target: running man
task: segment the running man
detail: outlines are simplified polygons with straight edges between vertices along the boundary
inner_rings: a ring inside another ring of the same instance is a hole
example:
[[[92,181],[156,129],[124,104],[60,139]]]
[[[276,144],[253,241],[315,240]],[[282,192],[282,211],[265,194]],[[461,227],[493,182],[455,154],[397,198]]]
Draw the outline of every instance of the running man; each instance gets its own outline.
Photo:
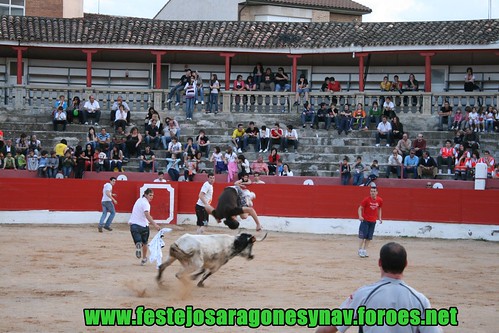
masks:
[[[141,266],[147,263],[147,254],[149,234],[149,224],[152,223],[156,230],[160,231],[160,227],[150,215],[150,202],[153,200],[154,194],[153,190],[148,188],[144,192],[143,196],[135,202],[128,224],[129,224],[131,233],[136,249],[135,253],[137,258],[141,260]]]
[[[257,213],[252,207],[247,207],[245,195],[239,186],[229,186],[224,189],[218,200],[218,204],[216,209],[210,205],[205,206],[206,211],[217,219],[218,224],[223,221],[230,229],[236,229],[240,226],[236,216],[240,216],[242,219],[246,219],[248,215],[252,217],[256,225],[256,231],[261,231],[262,229]]]
[[[380,224],[382,224],[382,208],[383,202],[382,198],[377,196],[378,193],[377,188],[373,182],[370,189],[370,196],[365,198],[361,203],[358,209],[358,214],[360,222],[359,231],[358,237],[360,238],[358,254],[361,258],[368,257],[367,248],[370,240],[372,240],[376,224],[376,220],[379,220]]]
[[[213,194],[213,185],[215,181],[215,177],[213,173],[208,173],[208,178],[203,185],[199,193],[197,202],[195,206],[195,210],[197,218],[197,227],[198,225],[197,233],[201,235],[204,231],[204,227],[208,226],[209,219],[209,215],[205,208],[205,207],[210,205],[212,200]]]
[[[112,189],[116,182],[116,177],[111,177],[108,184],[107,182],[103,187],[103,196],[101,202],[103,211],[100,220],[98,227],[98,231],[101,232],[103,228],[109,231],[112,231],[111,224],[114,218],[115,214],[115,209],[114,205],[118,203],[115,198],[116,194],[112,193]],[[105,224],[104,225],[104,220],[105,220],[108,212],[110,213]]]

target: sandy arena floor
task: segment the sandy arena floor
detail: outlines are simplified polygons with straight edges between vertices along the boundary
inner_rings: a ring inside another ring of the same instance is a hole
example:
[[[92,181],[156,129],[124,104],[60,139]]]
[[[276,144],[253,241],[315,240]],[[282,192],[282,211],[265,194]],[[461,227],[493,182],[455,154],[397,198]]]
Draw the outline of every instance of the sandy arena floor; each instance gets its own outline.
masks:
[[[84,327],[83,308],[105,307],[112,308],[144,306],[154,308],[194,306],[201,308],[305,308],[336,307],[358,287],[378,280],[377,254],[381,246],[392,239],[378,237],[373,241],[369,258],[361,259],[356,256],[357,238],[348,236],[270,233],[265,241],[254,245],[255,260],[251,261],[236,257],[207,280],[204,288],[194,288],[188,292],[174,276],[179,267],[178,261],[164,271],[162,288],[155,282],[156,270],[152,263],[142,267],[134,255],[134,249],[128,227],[117,223],[113,232],[97,233],[96,227],[88,225],[68,226],[0,225],[0,239],[2,258],[0,270],[0,332],[180,332],[188,329],[165,327]],[[437,240],[397,238],[408,250],[409,266],[405,273],[405,281],[426,295],[435,308],[458,306],[459,327],[446,327],[445,332],[497,333],[499,323],[497,313],[499,306],[499,243],[463,240]],[[265,327],[254,330],[244,327],[205,327],[191,330],[197,332],[314,332],[311,328],[293,327]],[[182,226],[166,236],[167,246],[185,232],[194,232],[194,227]],[[208,232],[223,233],[228,230],[211,228]],[[354,327],[348,332],[357,332]],[[163,251],[166,258],[167,247]]]

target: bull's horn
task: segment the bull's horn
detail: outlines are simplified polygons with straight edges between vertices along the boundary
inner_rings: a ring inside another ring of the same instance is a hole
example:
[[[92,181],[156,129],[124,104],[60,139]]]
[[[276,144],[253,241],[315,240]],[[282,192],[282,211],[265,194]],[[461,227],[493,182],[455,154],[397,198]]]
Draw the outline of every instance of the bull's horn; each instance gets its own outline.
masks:
[[[262,237],[258,239],[259,238],[255,238],[256,241],[262,241],[266,238],[268,233],[266,232]]]

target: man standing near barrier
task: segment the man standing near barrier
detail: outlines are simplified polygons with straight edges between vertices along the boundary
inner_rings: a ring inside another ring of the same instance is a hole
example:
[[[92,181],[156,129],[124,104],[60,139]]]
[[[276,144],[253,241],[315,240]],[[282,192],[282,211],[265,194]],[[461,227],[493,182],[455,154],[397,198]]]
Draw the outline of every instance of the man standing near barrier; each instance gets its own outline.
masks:
[[[382,223],[382,208],[383,202],[382,198],[377,196],[378,193],[376,185],[373,182],[370,189],[370,196],[365,198],[361,203],[358,209],[358,214],[360,222],[359,231],[358,235],[360,240],[358,254],[361,258],[368,257],[367,250],[368,245],[373,236],[377,219]]]
[[[204,228],[208,225],[209,219],[209,215],[205,208],[206,206],[210,205],[212,200],[213,194],[213,185],[215,181],[215,177],[212,172],[208,173],[208,178],[206,182],[202,186],[199,193],[197,202],[195,206],[195,210],[197,218],[197,227],[198,225],[197,233],[201,235],[204,231]]]
[[[381,248],[378,263],[381,273],[381,278],[378,282],[361,287],[346,299],[339,308],[342,309],[351,309],[355,310],[355,318],[360,324],[366,317],[360,314],[374,310],[379,310],[380,315],[392,310],[398,312],[415,310],[420,314],[414,319],[420,319],[421,324],[425,318],[425,310],[431,308],[429,300],[422,294],[405,284],[403,280],[403,272],[407,264],[407,254],[405,248],[401,245],[395,242],[391,242],[386,244]],[[411,322],[403,326],[398,324],[394,325],[388,322],[388,316],[385,316],[384,324],[373,326],[359,326],[359,332],[370,333],[392,332],[405,333],[419,332],[424,333],[442,333],[441,329],[437,326],[426,326],[413,324],[413,317],[411,312]],[[346,331],[350,325],[344,322],[345,326],[339,326],[319,327],[315,333],[333,333],[338,331],[342,333]],[[398,315],[399,321],[403,320],[402,315]]]
[[[103,228],[110,231],[114,230],[110,227],[115,215],[115,209],[114,205],[117,204],[117,200],[114,197],[117,195],[111,192],[116,182],[116,178],[111,176],[109,183],[106,183],[103,188],[103,196],[101,202],[103,211],[100,220],[98,227],[98,231],[101,232]],[[108,211],[110,214],[106,222],[104,225],[104,219],[105,221]]]

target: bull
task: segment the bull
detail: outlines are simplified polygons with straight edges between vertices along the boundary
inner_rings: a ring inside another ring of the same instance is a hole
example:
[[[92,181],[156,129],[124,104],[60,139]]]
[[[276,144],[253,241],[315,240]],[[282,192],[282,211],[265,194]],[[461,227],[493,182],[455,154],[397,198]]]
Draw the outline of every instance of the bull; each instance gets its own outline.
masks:
[[[169,257],[159,267],[157,278],[159,284],[163,271],[177,259],[181,263],[182,269],[176,275],[177,278],[182,280],[189,276],[191,280],[195,280],[201,276],[200,280],[197,284],[198,287],[203,287],[206,279],[217,271],[231,259],[236,256],[240,256],[249,260],[253,259],[252,250],[253,244],[257,241],[265,240],[267,233],[260,240],[250,234],[244,233],[236,235],[199,235],[185,234],[178,239],[170,246]]]

